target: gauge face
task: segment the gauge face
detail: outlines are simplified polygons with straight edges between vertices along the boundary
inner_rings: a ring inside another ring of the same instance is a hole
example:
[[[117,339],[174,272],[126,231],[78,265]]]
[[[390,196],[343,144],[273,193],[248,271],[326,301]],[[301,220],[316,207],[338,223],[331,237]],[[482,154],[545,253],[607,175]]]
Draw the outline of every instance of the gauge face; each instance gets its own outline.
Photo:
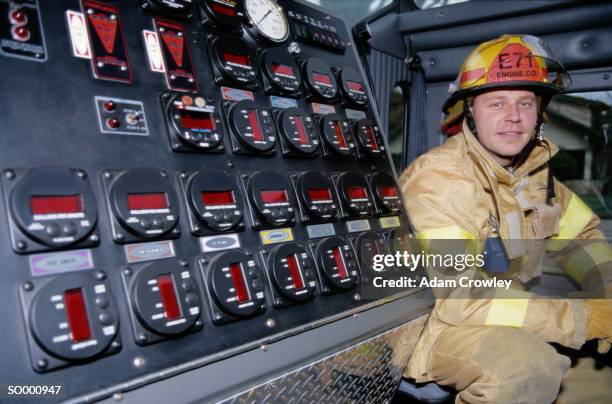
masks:
[[[348,104],[358,107],[363,107],[367,106],[367,97],[364,84],[361,77],[357,71],[351,67],[345,67],[339,72],[340,84],[340,88],[341,92]]]
[[[367,157],[379,159],[385,157],[385,148],[383,139],[379,127],[372,120],[364,119],[357,122],[355,126],[356,137],[360,149]]]
[[[240,145],[238,151],[243,151],[259,153],[272,151],[276,140],[274,125],[269,111],[260,109],[254,101],[246,100],[238,102],[231,107],[229,113],[229,120],[233,135],[237,140]]]
[[[241,252],[233,251],[218,255],[210,264],[208,275],[208,283],[215,301],[224,312],[233,316],[242,317],[253,315],[261,309],[265,301],[263,282],[263,275],[258,265],[252,258]]]
[[[390,246],[391,253],[400,252],[402,255],[404,251],[410,252],[413,250],[410,246],[410,239],[407,231],[400,227],[401,228],[396,228],[390,231],[388,238]]]
[[[191,273],[174,260],[161,260],[145,265],[138,270],[131,287],[131,297],[135,314],[141,324],[153,333],[170,336],[183,334],[195,325],[196,320],[200,317],[201,309],[198,287]]]
[[[238,27],[241,23],[243,15],[238,6],[238,0],[200,0],[200,6],[206,17],[211,20],[214,24],[218,24],[230,27]]]
[[[296,108],[287,108],[281,112],[278,119],[279,123],[280,132],[286,144],[295,152],[299,154],[310,155],[316,152],[319,146],[319,141],[316,128],[313,119],[303,110]]]
[[[372,215],[373,211],[373,205],[367,183],[363,175],[356,172],[347,172],[340,175],[338,179],[338,191],[345,210],[351,218],[364,218]]]
[[[374,191],[375,199],[380,210],[383,215],[388,214],[398,214],[401,209],[400,191],[395,181],[391,175],[381,172],[379,172],[372,175],[371,182],[372,188]]]
[[[291,56],[283,46],[266,50],[262,57],[262,69],[267,80],[270,86],[269,91],[276,93],[284,94],[291,93],[295,93],[299,91],[301,80],[301,76],[300,72]]]
[[[238,35],[226,34],[217,37],[212,41],[211,50],[213,64],[216,70],[220,72],[220,77],[216,80],[220,82],[225,82],[232,85],[252,85],[256,80],[259,69],[256,55],[253,49],[243,41]]]
[[[31,329],[37,342],[46,351],[52,355],[68,361],[77,360],[83,360],[100,354],[108,348],[117,335],[119,323],[119,314],[108,284],[88,274],[80,272],[63,274],[45,285],[37,292],[30,310]]]
[[[212,229],[218,231],[228,231],[234,229],[242,220],[243,203],[238,191],[237,185],[231,176],[221,171],[215,170],[207,170],[198,173],[191,177],[188,183],[188,194],[190,207],[200,222]]]
[[[316,288],[316,283],[312,260],[304,248],[295,243],[287,243],[276,248],[271,254],[269,260],[269,265],[271,276],[275,290],[284,298],[293,301],[305,301],[312,297]]]
[[[97,209],[94,194],[85,176],[79,177],[76,171],[59,168],[38,168],[30,171],[22,177],[13,189],[11,193],[10,201],[12,217],[20,230],[30,238],[49,247],[56,248],[67,246],[78,242],[91,233],[97,223]]]
[[[335,236],[325,239],[319,243],[316,250],[317,258],[317,262],[321,269],[326,279],[333,287],[346,290],[354,287],[357,282],[358,271],[357,270],[357,264],[353,253],[347,242],[343,238]]]
[[[223,132],[220,118],[214,104],[207,104],[204,97],[178,94],[172,97],[168,104],[167,117],[170,123],[171,139],[172,145],[175,150],[183,151],[184,149],[175,144],[174,139],[193,150],[206,151],[222,151]]]
[[[337,83],[331,70],[331,67],[323,60],[317,58],[313,58],[308,60],[304,63],[303,70],[304,79],[307,86],[312,93],[314,97],[327,101],[333,100],[336,96],[337,92]]]
[[[320,124],[322,137],[325,143],[334,155],[342,157],[349,157],[353,155],[355,150],[355,146],[351,132],[348,120],[335,113],[328,114],[323,117]]]
[[[308,171],[300,176],[298,183],[298,194],[301,202],[308,214],[306,219],[306,223],[335,221],[337,212],[337,202],[334,190],[334,186],[328,175],[315,171]]]
[[[388,254],[388,248],[386,242],[382,236],[373,231],[368,231],[359,235],[355,244],[356,252],[361,268],[362,276],[366,277],[364,274],[372,271],[374,260],[374,256],[381,254]]]
[[[274,171],[266,170],[252,175],[249,179],[247,188],[250,199],[256,215],[265,221],[268,227],[272,226],[276,227],[295,223],[294,215],[295,213],[295,201],[289,180],[284,176]]]
[[[186,17],[190,16],[192,8],[193,0],[145,0],[145,4],[147,4],[151,7],[156,11],[163,12],[178,16]]]
[[[138,238],[150,239],[162,237],[174,229],[178,221],[178,199],[168,175],[157,170],[148,168],[137,168],[119,173],[110,186],[109,196],[113,214],[122,228]],[[115,241],[124,242],[130,241],[124,236],[119,238],[115,232]]]
[[[276,42],[281,42],[287,39],[289,32],[288,23],[285,15],[283,11],[274,0],[244,0],[244,6],[248,19],[258,33],[267,39]]]

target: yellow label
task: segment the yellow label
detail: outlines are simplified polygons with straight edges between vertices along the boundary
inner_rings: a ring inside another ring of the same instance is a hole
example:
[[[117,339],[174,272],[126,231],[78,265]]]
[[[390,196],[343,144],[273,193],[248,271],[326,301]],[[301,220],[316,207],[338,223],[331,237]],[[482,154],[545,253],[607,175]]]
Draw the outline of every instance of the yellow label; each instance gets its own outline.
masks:
[[[398,216],[395,216],[391,217],[383,217],[379,219],[379,221],[381,228],[390,228],[397,227],[401,226],[400,220]]]
[[[278,229],[260,231],[260,237],[263,245],[266,245],[278,243],[292,241],[294,240],[292,230],[291,228],[282,228]]]

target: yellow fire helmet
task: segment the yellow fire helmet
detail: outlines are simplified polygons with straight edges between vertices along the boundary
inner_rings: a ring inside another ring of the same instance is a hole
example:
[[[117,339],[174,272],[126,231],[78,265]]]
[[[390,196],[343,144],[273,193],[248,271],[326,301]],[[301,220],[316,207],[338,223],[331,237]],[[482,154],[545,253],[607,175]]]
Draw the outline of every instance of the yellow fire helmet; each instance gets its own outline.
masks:
[[[552,96],[568,88],[571,84],[571,78],[561,63],[542,40],[534,36],[528,35],[504,35],[496,39],[481,44],[470,53],[462,65],[456,80],[449,87],[450,96],[444,104],[442,109],[446,116],[441,125],[442,132],[448,135],[454,134],[460,131],[463,114],[463,102],[467,97],[474,96],[482,91],[493,88],[510,88],[514,87],[531,89],[542,98],[541,105],[543,109]]]

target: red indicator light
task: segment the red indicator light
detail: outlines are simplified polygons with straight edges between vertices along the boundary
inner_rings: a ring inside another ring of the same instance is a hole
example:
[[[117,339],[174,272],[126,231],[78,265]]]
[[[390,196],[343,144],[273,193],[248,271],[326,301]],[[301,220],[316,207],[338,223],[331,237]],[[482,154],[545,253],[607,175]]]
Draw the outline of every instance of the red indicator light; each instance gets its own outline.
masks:
[[[313,202],[316,201],[330,201],[332,198],[330,190],[325,188],[318,188],[314,189],[309,189],[308,192],[309,197]]]
[[[176,294],[173,279],[171,274],[165,274],[157,277],[157,283],[158,287],[161,297],[165,316],[167,320],[173,320],[177,318],[181,317],[181,311],[178,302]]]
[[[164,193],[141,193],[137,194],[128,194],[127,197],[128,209],[133,210],[162,209],[167,209],[169,206],[166,194]]]
[[[307,145],[309,144],[309,140],[302,120],[302,117],[298,115],[294,117],[294,120],[296,128],[298,133],[299,141],[301,145]]]
[[[288,202],[288,198],[287,194],[285,190],[265,190],[260,192],[261,198],[264,203],[271,203]]]
[[[216,127],[215,122],[211,113],[195,112],[197,111],[180,110],[180,121],[182,126],[187,129],[196,130],[213,131]]]
[[[347,146],[346,141],[344,135],[342,131],[341,125],[339,121],[334,121],[333,120],[332,125],[335,131],[337,140],[340,147],[346,148]]]
[[[82,289],[72,289],[64,292],[64,303],[67,315],[71,338],[73,342],[85,341],[91,337],[91,331],[88,319],[85,303],[82,292]]]
[[[203,191],[202,194],[202,201],[204,205],[212,206],[234,204],[235,202],[233,191]]]
[[[287,264],[289,269],[292,281],[295,289],[300,289],[304,288],[304,284],[299,265],[297,258],[295,254],[286,257]]]
[[[258,141],[262,141],[264,140],[263,136],[259,122],[256,110],[248,110],[247,113],[250,125],[251,126],[254,140]]]
[[[32,214],[38,215],[68,213],[79,213],[84,211],[82,197],[79,195],[64,195],[62,196],[34,196],[30,197],[30,205]]]
[[[365,187],[352,186],[351,187],[347,187],[346,190],[347,194],[351,200],[360,199],[367,199],[367,193]]]
[[[232,17],[236,16],[236,10],[233,8],[224,6],[217,4],[213,4],[212,7],[213,11],[217,12],[221,14],[227,15]]]
[[[377,187],[380,194],[384,198],[397,198],[398,196],[398,191],[396,187],[390,186],[385,186],[381,187]]]
[[[240,65],[248,67],[250,66],[250,62],[248,56],[232,54],[233,53],[224,53],[223,55],[226,62]]]
[[[328,75],[322,74],[315,72],[312,73],[312,78],[315,82],[331,85],[331,79]]]
[[[348,88],[349,89],[358,92],[363,92],[363,87],[361,83],[356,82],[346,81],[346,85]]]
[[[232,281],[236,294],[236,299],[238,303],[242,303],[250,300],[249,292],[246,285],[245,278],[242,268],[241,263],[231,263],[230,266],[230,270]]]
[[[272,70],[275,74],[279,74],[289,76],[295,79],[295,75],[292,67],[285,65],[284,65],[273,63],[272,66]]]
[[[375,151],[379,150],[379,146],[375,137],[373,131],[371,127],[367,126],[366,129],[367,136],[368,138],[368,142],[372,150]]]
[[[337,247],[332,250],[332,254],[335,262],[338,274],[341,279],[345,279],[349,276],[344,260],[341,247]]]

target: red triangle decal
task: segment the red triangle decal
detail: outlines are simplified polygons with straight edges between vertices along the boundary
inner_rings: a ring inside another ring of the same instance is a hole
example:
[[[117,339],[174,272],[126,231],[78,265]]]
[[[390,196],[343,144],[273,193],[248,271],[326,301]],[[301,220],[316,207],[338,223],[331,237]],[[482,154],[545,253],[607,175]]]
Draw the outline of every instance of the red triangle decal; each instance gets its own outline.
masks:
[[[177,67],[182,67],[183,61],[184,37],[173,33],[162,33],[161,35],[173,58]]]
[[[112,19],[108,17],[100,15],[91,14],[89,17],[92,24],[107,53],[112,55],[114,47],[117,31],[117,19]]]

